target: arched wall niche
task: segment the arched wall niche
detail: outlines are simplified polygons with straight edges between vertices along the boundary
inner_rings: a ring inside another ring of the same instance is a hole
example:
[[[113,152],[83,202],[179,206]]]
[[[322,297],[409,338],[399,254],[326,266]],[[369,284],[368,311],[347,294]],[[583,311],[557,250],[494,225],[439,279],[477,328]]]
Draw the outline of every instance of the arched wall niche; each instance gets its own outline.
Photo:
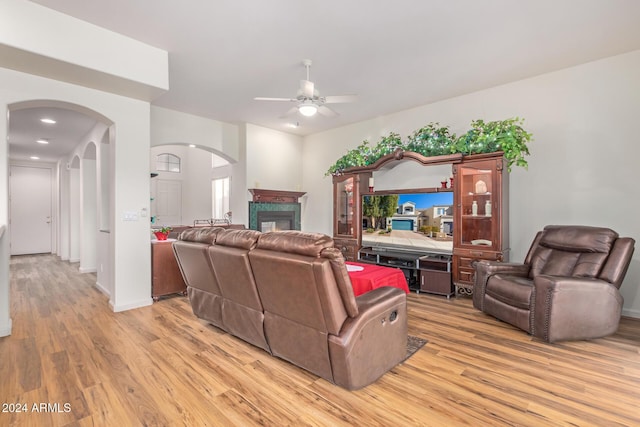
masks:
[[[80,167],[80,158],[78,155],[74,155],[69,163],[71,169],[79,169]]]
[[[95,160],[97,159],[97,146],[95,142],[91,141],[89,141],[84,148],[82,155],[82,159]]]

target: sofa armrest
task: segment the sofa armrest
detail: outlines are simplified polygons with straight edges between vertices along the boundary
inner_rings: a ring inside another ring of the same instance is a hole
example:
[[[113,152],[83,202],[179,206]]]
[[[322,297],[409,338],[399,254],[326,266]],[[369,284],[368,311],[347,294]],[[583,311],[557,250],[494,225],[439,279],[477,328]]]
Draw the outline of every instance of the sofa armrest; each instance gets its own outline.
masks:
[[[550,342],[566,340],[578,340],[599,338],[613,333],[617,330],[621,314],[623,299],[617,288],[613,285],[603,280],[588,278],[560,277],[545,275],[541,275],[534,278],[534,295],[532,300],[533,326],[532,335],[545,341]]]
[[[475,263],[475,276],[473,294],[473,304],[475,308],[484,311],[483,309],[484,297],[488,280],[491,276],[499,273],[525,277],[529,274],[530,267],[528,264],[510,263],[505,263],[496,261],[480,260]]]
[[[400,289],[388,287],[380,287],[356,298],[358,306],[358,315],[347,319],[343,325],[339,335],[329,335],[329,349],[334,381],[338,385],[351,390],[358,389],[370,384],[403,360],[406,354],[407,328],[406,294]]]

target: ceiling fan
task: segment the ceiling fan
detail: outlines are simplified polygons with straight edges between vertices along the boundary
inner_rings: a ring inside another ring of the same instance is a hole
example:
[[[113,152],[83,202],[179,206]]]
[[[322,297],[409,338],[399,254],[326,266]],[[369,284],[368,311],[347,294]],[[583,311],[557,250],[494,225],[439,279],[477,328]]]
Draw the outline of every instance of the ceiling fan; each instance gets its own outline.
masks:
[[[289,115],[297,111],[304,116],[309,117],[319,113],[325,116],[335,116],[338,114],[324,104],[356,102],[357,95],[345,95],[321,96],[315,87],[313,82],[309,80],[310,68],[312,61],[308,59],[301,61],[306,69],[306,80],[300,80],[300,87],[295,98],[285,98],[257,97],[253,99],[263,101],[278,101],[295,102],[298,104],[289,110],[285,115]]]

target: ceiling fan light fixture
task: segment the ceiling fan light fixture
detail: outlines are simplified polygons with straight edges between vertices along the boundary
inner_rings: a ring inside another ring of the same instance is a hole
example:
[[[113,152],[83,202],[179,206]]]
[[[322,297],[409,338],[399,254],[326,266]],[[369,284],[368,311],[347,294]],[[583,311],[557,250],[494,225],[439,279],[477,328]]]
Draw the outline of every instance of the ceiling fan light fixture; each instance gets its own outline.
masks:
[[[316,114],[318,110],[318,106],[315,103],[311,102],[303,102],[305,103],[301,103],[298,107],[298,110],[303,116],[310,117]]]

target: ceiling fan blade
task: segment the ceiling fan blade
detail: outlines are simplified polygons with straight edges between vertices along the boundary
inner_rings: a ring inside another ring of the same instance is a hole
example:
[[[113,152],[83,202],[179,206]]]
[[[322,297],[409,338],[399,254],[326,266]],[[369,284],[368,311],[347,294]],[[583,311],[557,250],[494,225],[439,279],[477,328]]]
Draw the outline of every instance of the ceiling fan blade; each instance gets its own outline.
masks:
[[[282,118],[287,118],[297,113],[298,109],[297,107],[293,107],[290,109],[285,113],[281,116],[279,117]]]
[[[356,102],[357,100],[357,95],[343,95],[339,96],[328,96],[324,97],[325,103],[345,103]]]
[[[302,94],[305,98],[312,99],[313,99],[314,95],[314,83],[310,81],[306,80],[301,80],[300,82],[300,86]]]
[[[337,113],[328,107],[324,105],[322,105],[318,107],[318,113],[324,116],[329,117],[333,117],[338,115],[338,113]]]
[[[297,99],[291,98],[281,98],[261,97],[255,97],[254,100],[263,101],[283,101],[292,102],[297,101]]]

